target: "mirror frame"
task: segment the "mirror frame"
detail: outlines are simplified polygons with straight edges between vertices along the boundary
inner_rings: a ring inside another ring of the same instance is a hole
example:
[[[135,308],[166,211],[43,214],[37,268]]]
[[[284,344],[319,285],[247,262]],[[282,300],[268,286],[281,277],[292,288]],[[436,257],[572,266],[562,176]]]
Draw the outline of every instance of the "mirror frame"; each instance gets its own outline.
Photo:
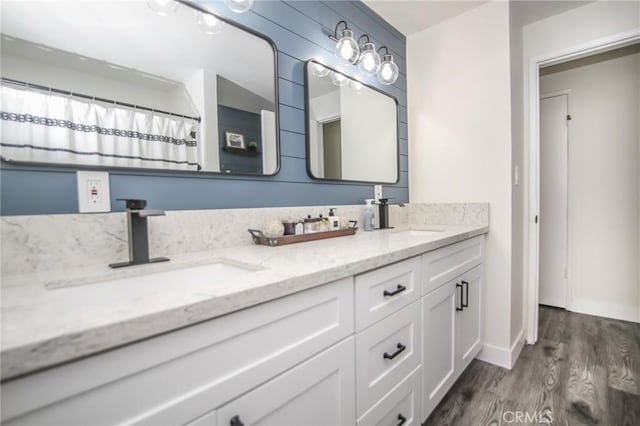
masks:
[[[278,174],[281,169],[280,109],[279,96],[278,51],[276,44],[270,37],[235,21],[205,9],[193,0],[174,0],[180,4],[196,11],[212,15],[225,23],[265,40],[270,46],[274,54],[273,68],[274,72],[274,104],[276,108],[276,150],[277,166],[275,171],[271,174],[231,173],[210,171],[168,170],[158,168],[134,167],[121,167],[64,163],[55,163],[24,161],[14,161],[0,154],[0,164],[5,165],[44,169],[49,168],[71,170],[96,170],[119,174],[150,175],[192,177],[251,177],[255,178],[272,177]]]
[[[396,97],[366,83],[328,65],[324,62],[315,58],[311,58],[306,61],[304,67],[305,104],[305,140],[306,164],[307,174],[313,179],[321,181],[338,182],[346,182],[364,184],[384,184],[391,185],[398,184],[400,180],[400,139],[399,130],[400,118],[399,103]],[[310,88],[309,81],[309,66],[312,61],[322,65],[331,71],[340,73],[353,80],[359,81],[364,86],[392,99],[395,103],[396,111],[396,180],[391,182],[383,181],[368,181],[344,179],[336,179],[314,176],[311,170],[310,151],[310,131],[309,120],[310,122],[309,111]]]

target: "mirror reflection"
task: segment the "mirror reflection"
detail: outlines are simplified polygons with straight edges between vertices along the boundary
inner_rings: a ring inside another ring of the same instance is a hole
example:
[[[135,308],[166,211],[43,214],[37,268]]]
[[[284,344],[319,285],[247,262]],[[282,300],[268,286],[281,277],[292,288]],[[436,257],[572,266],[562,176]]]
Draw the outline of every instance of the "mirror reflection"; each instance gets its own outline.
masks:
[[[396,183],[398,179],[398,158],[397,103],[395,99],[379,91],[311,59],[306,65],[307,148],[308,170],[312,177],[321,179],[359,181],[383,183]]]
[[[141,1],[63,2],[3,2],[1,50],[1,154],[4,159],[21,162],[56,163],[87,166],[150,168],[154,169],[247,174],[275,174],[278,168],[277,110],[275,52],[269,41],[185,4],[168,13],[158,14]]]

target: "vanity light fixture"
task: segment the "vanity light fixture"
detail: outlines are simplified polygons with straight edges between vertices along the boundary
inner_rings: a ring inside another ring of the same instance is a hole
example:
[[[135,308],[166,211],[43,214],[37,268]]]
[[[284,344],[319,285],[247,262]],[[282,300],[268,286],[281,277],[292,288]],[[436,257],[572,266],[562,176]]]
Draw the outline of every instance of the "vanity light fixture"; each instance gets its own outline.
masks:
[[[342,20],[336,24],[334,34],[329,36],[332,40],[336,41],[335,50],[335,55],[343,61],[352,64],[356,64],[360,53],[358,44],[354,38],[352,30],[349,29],[346,21]],[[338,29],[341,24],[343,24],[345,28],[341,32],[340,38],[338,38]]]
[[[356,94],[360,94],[364,86],[360,81],[354,80],[350,80],[349,84],[352,90],[353,89],[356,93]]]
[[[166,16],[171,13],[175,12],[180,3],[175,0],[145,0],[149,8],[160,16]],[[238,13],[242,13],[250,10],[255,0],[225,0],[225,5],[234,12]]]
[[[331,72],[330,75],[331,80],[333,84],[339,87],[345,86],[349,81],[350,79],[344,75],[340,73],[336,72]]]
[[[360,56],[358,61],[358,65],[366,74],[371,75],[375,75],[378,71],[380,67],[381,63],[381,59],[378,53],[375,48],[375,44],[371,42],[367,34],[362,34],[358,40],[358,44],[365,37],[366,41],[362,47]]]
[[[397,79],[399,74],[399,70],[393,59],[393,55],[389,54],[388,50],[386,46],[382,46],[378,49],[378,53],[381,49],[385,49],[385,53],[382,57],[382,62],[379,70],[377,75],[379,83],[386,85],[390,85],[394,83]]]
[[[225,0],[226,6],[233,11],[237,13],[243,13],[247,11],[253,6],[254,0]]]
[[[166,16],[171,13],[175,12],[179,4],[176,0],[145,0],[149,8],[156,13],[161,16]]]
[[[198,12],[197,15],[197,22],[198,26],[202,29],[205,34],[209,35],[213,35],[218,34],[223,30],[225,23],[213,15],[208,13]]]
[[[337,57],[344,61],[357,66],[368,75],[376,75],[379,82],[384,85],[391,85],[397,80],[399,73],[398,67],[386,46],[382,46],[376,50],[375,45],[367,34],[361,35],[356,42],[353,36],[353,31],[349,29],[346,21],[342,20],[335,25],[334,33],[329,35],[330,40],[336,41],[335,49],[335,53]],[[344,25],[340,38],[338,36],[338,30],[340,25]],[[360,47],[360,41],[366,39],[361,49]],[[381,57],[380,51],[384,48],[384,53]]]
[[[313,61],[310,65],[311,67],[311,71],[314,76],[319,77],[321,78],[326,76],[329,74],[330,70],[321,64],[314,62]]]

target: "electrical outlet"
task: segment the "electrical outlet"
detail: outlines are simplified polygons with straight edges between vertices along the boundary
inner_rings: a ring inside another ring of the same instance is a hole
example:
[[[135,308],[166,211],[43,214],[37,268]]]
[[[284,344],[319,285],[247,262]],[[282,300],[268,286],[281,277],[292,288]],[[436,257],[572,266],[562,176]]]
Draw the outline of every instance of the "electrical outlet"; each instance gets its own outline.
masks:
[[[109,174],[105,172],[79,171],[77,173],[78,203],[80,213],[111,212],[110,199]]]
[[[374,185],[374,197],[375,203],[378,203],[380,198],[383,198],[382,187],[382,185]]]

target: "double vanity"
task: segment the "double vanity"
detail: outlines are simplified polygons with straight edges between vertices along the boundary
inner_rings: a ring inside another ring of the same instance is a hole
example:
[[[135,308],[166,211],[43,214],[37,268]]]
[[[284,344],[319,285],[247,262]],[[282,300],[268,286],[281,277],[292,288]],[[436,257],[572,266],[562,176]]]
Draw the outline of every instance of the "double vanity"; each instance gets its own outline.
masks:
[[[117,270],[95,268],[94,276],[83,280],[67,269],[68,281],[50,274],[28,274],[3,277],[2,422],[8,425],[60,424],[240,425],[261,424],[359,424],[421,424],[482,347],[482,272],[487,224],[422,226],[404,224],[395,229],[357,234],[353,236],[280,247],[245,245],[174,256],[171,262]],[[29,296],[29,306],[20,303]]]

